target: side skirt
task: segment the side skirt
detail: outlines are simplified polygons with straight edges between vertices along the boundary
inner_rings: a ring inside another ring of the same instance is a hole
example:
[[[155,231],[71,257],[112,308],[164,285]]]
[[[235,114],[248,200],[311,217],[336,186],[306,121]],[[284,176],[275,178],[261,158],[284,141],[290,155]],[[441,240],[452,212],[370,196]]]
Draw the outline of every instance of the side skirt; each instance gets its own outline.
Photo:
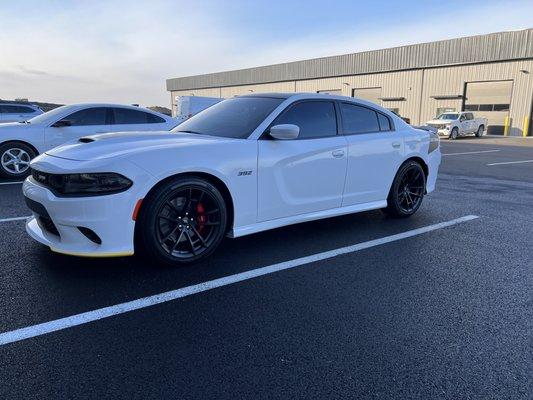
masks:
[[[282,218],[260,222],[255,224],[235,228],[229,232],[227,236],[233,238],[239,237],[264,231],[290,225],[321,219],[371,210],[383,208],[387,206],[387,200],[381,200],[383,201],[378,201],[353,205],[320,211]]]

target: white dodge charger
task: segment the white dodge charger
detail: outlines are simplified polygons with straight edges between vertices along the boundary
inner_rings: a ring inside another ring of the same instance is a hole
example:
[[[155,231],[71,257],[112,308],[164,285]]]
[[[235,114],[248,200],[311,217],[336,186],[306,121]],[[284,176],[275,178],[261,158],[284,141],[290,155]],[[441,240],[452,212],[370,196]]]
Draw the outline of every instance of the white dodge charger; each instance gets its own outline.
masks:
[[[84,137],[49,151],[33,160],[30,175],[22,186],[26,202],[33,213],[25,228],[33,238],[60,253],[83,256],[121,256],[141,252],[167,264],[184,264],[204,258],[215,250],[225,235],[233,238],[287,225],[373,209],[382,209],[393,216],[408,217],[417,211],[425,194],[434,190],[441,157],[438,137],[430,132],[414,129],[394,114],[370,102],[347,97],[319,94],[254,94],[225,100],[198,114],[169,132],[153,133],[114,133]]]
[[[13,178],[25,178],[29,173],[29,163],[35,156],[61,144],[87,135],[105,132],[132,131],[156,131],[169,130],[178,125],[180,121],[165,115],[143,108],[132,106],[112,104],[90,104],[86,103],[62,106],[41,115],[18,122],[0,124],[0,177]]]

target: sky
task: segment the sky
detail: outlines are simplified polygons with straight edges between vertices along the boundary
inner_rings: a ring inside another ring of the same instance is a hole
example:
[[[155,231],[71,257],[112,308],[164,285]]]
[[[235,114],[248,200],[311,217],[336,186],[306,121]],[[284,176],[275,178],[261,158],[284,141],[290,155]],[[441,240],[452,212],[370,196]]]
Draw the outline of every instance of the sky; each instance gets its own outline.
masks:
[[[503,31],[533,28],[533,1],[497,1],[487,0],[454,1],[356,1],[228,0],[224,1],[180,0],[124,1],[120,0],[94,1],[24,1],[0,0],[0,99],[29,98],[30,100],[61,103],[92,102],[138,103],[147,106],[170,106],[170,95],[166,90],[165,79],[369,50]]]

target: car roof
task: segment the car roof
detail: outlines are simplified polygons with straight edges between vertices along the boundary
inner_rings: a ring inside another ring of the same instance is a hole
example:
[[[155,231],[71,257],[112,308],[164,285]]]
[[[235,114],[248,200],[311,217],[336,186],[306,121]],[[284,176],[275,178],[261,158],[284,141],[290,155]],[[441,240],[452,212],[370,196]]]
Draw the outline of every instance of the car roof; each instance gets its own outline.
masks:
[[[166,118],[170,118],[169,116],[145,107],[124,104],[108,103],[77,103],[73,104],[68,104],[62,107],[67,107],[70,109],[78,109],[90,107],[111,107],[124,108],[136,110],[140,110],[158,115],[158,116],[162,116]]]
[[[38,108],[40,107],[34,104],[28,103],[24,103],[6,102],[0,101],[0,105],[5,105],[20,106],[24,106],[36,108]]]
[[[356,102],[365,105],[382,108],[382,107],[372,102],[360,98],[324,93],[300,92],[294,93],[254,93],[238,96],[235,97],[264,97],[286,99],[296,100],[313,99],[340,100],[338,101]]]
[[[243,95],[235,96],[238,97],[264,97],[273,98],[286,99],[294,95],[296,93],[288,93],[274,92],[272,93],[252,93]]]
[[[367,100],[356,97],[352,97],[332,94],[324,93],[300,92],[294,93],[258,93],[248,94],[235,97],[259,97],[276,98],[294,101],[310,99],[315,99],[334,100],[346,102],[350,102],[376,109],[378,109],[389,116],[393,116],[401,120],[401,118],[389,110],[377,104]]]

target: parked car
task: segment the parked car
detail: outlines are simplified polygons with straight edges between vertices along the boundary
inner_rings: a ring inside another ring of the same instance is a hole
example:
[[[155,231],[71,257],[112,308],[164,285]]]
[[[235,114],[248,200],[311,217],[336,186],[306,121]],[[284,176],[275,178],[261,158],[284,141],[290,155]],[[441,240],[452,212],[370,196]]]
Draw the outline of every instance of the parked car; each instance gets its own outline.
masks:
[[[470,112],[447,112],[440,115],[435,119],[427,122],[428,125],[437,129],[439,136],[449,137],[449,139],[454,140],[458,137],[473,134],[478,137],[482,137],[487,126],[487,118],[474,118],[474,115]]]
[[[185,120],[215,104],[225,99],[219,98],[200,96],[176,96],[175,117],[181,121]]]
[[[175,119],[143,108],[131,106],[111,104],[78,104],[59,107],[26,121],[0,124],[0,176],[10,178],[22,178],[28,175],[30,161],[37,155],[66,142],[84,136],[99,133],[119,131],[159,131],[172,129],[180,122]]]
[[[16,103],[0,103],[0,123],[15,122],[19,122],[27,120],[44,113],[38,106],[30,104],[24,103],[20,104]]]
[[[184,122],[170,132],[136,134],[122,133],[89,136],[48,151],[31,162],[32,173],[23,184],[23,193],[33,214],[25,226],[29,235],[57,252],[85,256],[121,256],[143,251],[152,258],[175,266],[205,258],[216,249],[224,236],[237,237],[287,225],[374,209],[382,209],[393,216],[408,217],[417,211],[425,194],[434,190],[441,157],[438,137],[430,132],[413,128],[391,112],[370,102],[347,97],[319,94],[269,94],[243,96],[224,100]]]

